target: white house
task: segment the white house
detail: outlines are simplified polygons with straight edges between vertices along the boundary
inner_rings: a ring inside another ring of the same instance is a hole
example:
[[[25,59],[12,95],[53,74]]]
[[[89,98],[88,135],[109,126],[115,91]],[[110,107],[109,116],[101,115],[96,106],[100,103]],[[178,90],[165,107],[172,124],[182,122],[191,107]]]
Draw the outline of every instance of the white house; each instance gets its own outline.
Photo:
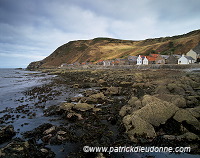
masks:
[[[143,60],[143,64],[145,65],[148,65],[148,60],[146,56],[145,57]]]
[[[139,55],[137,59],[137,65],[142,65],[142,60],[143,60],[141,56]]]
[[[111,62],[107,60],[106,60],[104,61],[103,62],[103,66],[110,66],[111,64]]]
[[[190,56],[195,60],[195,62],[199,62],[199,60],[198,60],[200,57],[200,42],[196,47],[192,49],[185,55]]]
[[[187,56],[183,55],[178,59],[178,64],[191,64],[195,62],[195,61],[191,56]]]

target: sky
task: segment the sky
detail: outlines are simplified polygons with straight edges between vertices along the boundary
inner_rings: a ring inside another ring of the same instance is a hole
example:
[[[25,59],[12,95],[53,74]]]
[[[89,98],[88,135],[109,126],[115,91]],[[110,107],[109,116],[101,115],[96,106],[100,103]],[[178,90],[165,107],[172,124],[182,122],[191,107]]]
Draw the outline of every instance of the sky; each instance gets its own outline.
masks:
[[[0,68],[16,68],[20,67],[25,68],[30,62],[44,59],[60,46],[70,41],[77,40],[83,40],[92,39],[98,37],[105,37],[130,40],[142,40],[150,38],[154,38],[177,35],[183,34],[200,28],[200,0],[0,0]]]

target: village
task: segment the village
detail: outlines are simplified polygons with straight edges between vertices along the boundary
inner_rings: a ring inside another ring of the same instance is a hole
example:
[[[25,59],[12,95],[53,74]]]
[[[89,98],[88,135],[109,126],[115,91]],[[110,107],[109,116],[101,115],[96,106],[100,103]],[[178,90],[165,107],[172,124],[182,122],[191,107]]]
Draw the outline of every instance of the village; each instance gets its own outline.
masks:
[[[81,63],[77,62],[73,63],[74,64],[63,63],[59,68],[69,67],[74,66],[93,65],[111,66],[120,65],[140,65],[159,64],[190,64],[199,63],[200,61],[200,42],[196,47],[192,49],[184,55],[185,54],[179,55],[175,54],[165,55],[160,55],[163,53],[157,54],[153,54],[151,53],[147,56],[142,55],[134,56],[129,56],[126,58],[120,58],[108,60],[99,60],[96,62],[90,62],[86,61]]]

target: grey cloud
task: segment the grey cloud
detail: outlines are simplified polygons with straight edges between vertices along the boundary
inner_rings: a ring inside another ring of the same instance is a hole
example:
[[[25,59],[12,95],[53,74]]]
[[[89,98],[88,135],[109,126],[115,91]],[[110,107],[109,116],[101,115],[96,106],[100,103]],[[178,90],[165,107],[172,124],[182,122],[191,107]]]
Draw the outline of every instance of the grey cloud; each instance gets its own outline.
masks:
[[[85,39],[89,39],[100,36],[124,39],[130,39],[134,40],[179,34],[186,33],[195,29],[199,29],[200,23],[199,19],[200,11],[198,7],[200,6],[200,1],[196,0],[170,0],[166,1],[162,0],[142,0],[138,1],[134,0],[128,0],[124,1],[120,0],[56,0],[19,0],[15,1],[11,0],[0,0],[0,64],[4,59],[9,60],[8,56],[7,54],[20,60],[20,56],[24,55],[26,63],[30,61],[30,57],[34,60],[38,57],[39,61],[43,56],[47,56],[55,50],[59,46],[71,40]],[[29,55],[30,52],[32,56]]]

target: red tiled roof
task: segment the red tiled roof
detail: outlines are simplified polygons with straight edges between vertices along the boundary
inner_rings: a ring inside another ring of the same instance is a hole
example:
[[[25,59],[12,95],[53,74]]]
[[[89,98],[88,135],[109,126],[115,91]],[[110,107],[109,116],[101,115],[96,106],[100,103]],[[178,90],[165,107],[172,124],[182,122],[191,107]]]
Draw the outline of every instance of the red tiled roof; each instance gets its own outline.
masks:
[[[156,59],[156,57],[153,57],[147,56],[145,57],[149,60],[147,61],[155,61]]]
[[[159,54],[151,54],[149,55],[155,58],[159,56]]]

